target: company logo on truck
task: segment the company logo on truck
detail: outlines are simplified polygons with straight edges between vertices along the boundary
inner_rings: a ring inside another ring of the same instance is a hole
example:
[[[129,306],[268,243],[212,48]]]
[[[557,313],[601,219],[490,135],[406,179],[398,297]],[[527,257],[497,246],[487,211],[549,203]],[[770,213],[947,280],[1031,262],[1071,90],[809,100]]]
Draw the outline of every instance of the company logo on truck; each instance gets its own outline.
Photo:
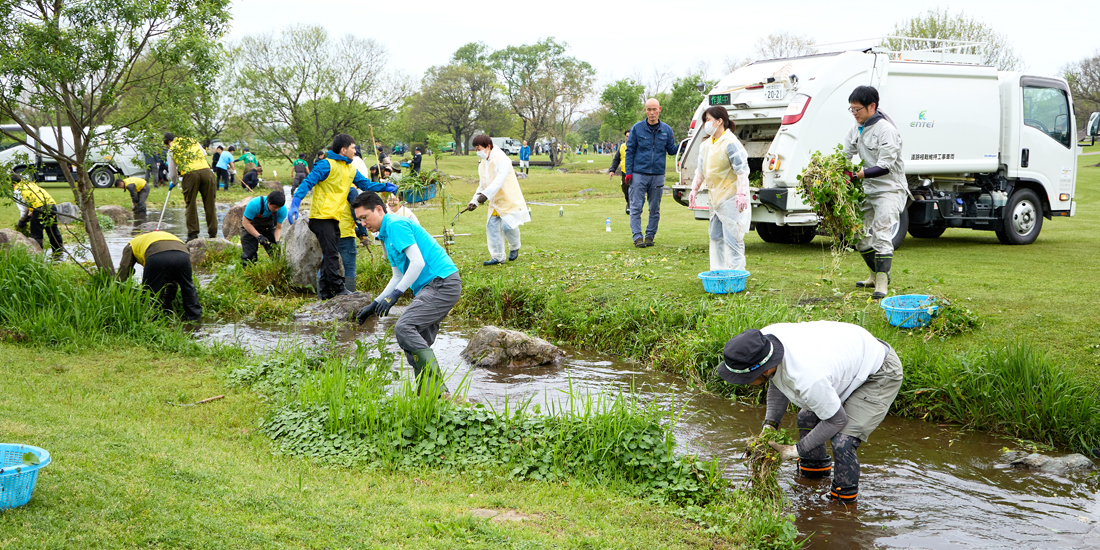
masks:
[[[910,127],[917,128],[931,128],[934,126],[935,120],[927,120],[926,116],[927,110],[921,110],[918,116],[918,120],[910,123]]]
[[[955,154],[912,154],[910,160],[955,160]]]

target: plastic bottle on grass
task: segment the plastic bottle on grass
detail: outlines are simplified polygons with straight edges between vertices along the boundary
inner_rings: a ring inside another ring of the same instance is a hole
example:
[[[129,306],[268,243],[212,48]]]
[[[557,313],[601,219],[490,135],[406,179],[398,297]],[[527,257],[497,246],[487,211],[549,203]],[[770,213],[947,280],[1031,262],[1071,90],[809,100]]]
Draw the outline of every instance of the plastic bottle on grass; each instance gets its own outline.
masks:
[[[611,232],[611,226],[610,217],[606,217],[605,227],[605,231],[607,232]]]

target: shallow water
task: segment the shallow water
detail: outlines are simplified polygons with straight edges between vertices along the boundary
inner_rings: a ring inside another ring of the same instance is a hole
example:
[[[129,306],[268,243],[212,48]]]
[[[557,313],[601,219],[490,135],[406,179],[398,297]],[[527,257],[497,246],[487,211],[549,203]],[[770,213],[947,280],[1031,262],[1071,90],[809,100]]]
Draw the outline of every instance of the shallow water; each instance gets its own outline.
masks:
[[[828,488],[827,481],[811,481],[795,478],[793,465],[785,465],[780,480],[791,500],[800,532],[811,537],[810,548],[925,548],[929,549],[1050,548],[1100,548],[1100,512],[1096,478],[1085,475],[1066,477],[1029,473],[999,466],[1002,447],[1012,443],[991,436],[923,422],[889,417],[860,449],[862,469],[859,504],[848,508],[821,499]],[[706,457],[719,456],[727,464],[726,475],[740,484],[746,477],[742,451],[745,439],[760,429],[764,408],[692,390],[682,379],[611,358],[567,349],[568,358],[561,366],[529,369],[471,369],[459,357],[474,329],[453,324],[446,326],[433,347],[441,364],[448,368],[448,385],[453,388],[466,376],[471,400],[501,404],[505,400],[531,399],[532,403],[561,402],[572,383],[574,391],[623,392],[633,388],[643,401],[654,401],[684,412],[673,432],[683,448]],[[238,343],[259,354],[274,349],[278,342],[292,338],[313,346],[322,342],[330,326],[225,324],[206,326],[200,332],[203,338]],[[398,307],[390,317],[360,327],[350,323],[338,324],[336,340],[347,344],[358,338],[367,343],[383,337],[403,308]],[[794,431],[794,415],[786,415],[783,426]],[[412,376],[409,366],[397,365],[405,376]],[[391,338],[387,348],[399,351]]]

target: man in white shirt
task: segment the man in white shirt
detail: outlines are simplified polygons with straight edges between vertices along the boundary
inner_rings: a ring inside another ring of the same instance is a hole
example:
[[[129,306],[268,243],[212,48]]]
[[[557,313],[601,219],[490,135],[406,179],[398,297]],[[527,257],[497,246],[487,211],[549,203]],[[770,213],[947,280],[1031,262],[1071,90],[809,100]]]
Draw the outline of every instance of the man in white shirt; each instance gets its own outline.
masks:
[[[809,478],[822,478],[830,475],[832,461],[826,453],[825,442],[831,441],[836,466],[828,498],[845,503],[854,503],[857,499],[860,470],[856,450],[880,424],[901,387],[903,371],[900,361],[892,348],[858,325],[829,321],[803,323],[782,323],[745,331],[728,341],[716,373],[731,384],[757,385],[770,380],[764,425],[777,428],[790,402],[801,409],[797,417],[800,439],[796,446],[788,446],[771,443],[783,460],[799,460],[800,475]]]

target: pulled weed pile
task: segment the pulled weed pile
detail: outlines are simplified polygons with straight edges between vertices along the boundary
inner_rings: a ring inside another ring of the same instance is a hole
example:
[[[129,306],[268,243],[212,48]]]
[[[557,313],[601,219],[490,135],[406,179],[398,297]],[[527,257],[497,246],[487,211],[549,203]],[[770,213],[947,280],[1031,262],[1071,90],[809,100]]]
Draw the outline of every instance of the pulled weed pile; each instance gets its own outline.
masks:
[[[778,505],[784,501],[784,496],[776,478],[776,474],[781,464],[781,460],[778,452],[768,444],[773,441],[783,445],[792,445],[796,442],[783,430],[776,430],[767,426],[761,433],[749,439],[746,451],[747,465],[750,470],[749,489],[751,493],[760,498]]]
[[[858,172],[860,168],[852,163],[843,153],[842,146],[838,145],[833,154],[825,155],[818,151],[813,154],[807,166],[799,177],[801,193],[814,211],[820,218],[818,227],[824,230],[833,240],[832,248],[834,255],[855,243],[862,237],[863,224],[861,206],[865,198],[861,182],[848,175]]]

